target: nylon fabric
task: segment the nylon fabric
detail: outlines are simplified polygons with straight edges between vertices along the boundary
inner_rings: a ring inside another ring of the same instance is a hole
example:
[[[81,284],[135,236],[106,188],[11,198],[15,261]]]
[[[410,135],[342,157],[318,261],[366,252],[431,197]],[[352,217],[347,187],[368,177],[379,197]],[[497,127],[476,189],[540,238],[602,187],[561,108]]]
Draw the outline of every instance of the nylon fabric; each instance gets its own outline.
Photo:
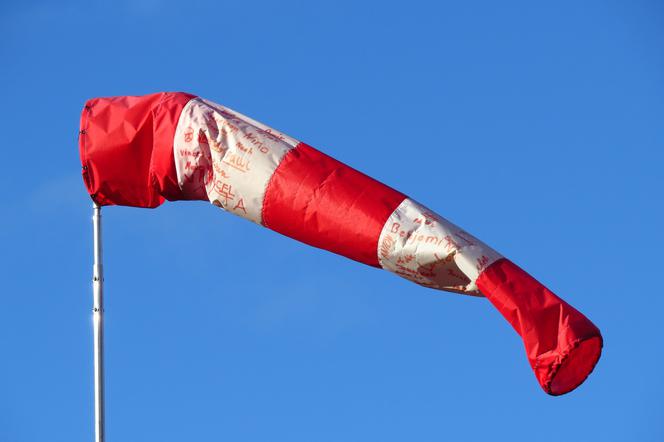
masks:
[[[85,184],[93,200],[101,205],[156,207],[165,200],[206,199],[224,209],[302,242],[375,267],[382,267],[421,285],[437,289],[487,297],[523,339],[528,359],[541,386],[548,394],[563,394],[577,387],[591,372],[601,354],[602,338],[596,325],[517,266],[471,235],[403,194],[311,147],[228,108],[184,93],[160,93],[139,97],[94,98],[88,101],[82,114],[79,146]]]
[[[79,148],[85,184],[93,200],[100,205],[118,205],[153,208],[162,204],[165,199],[182,199],[173,183],[176,179],[173,166],[172,143],[178,116],[184,104],[194,96],[182,93],[159,93],[143,96],[129,96],[97,98],[87,101],[81,116],[81,127],[79,137]]]
[[[574,389],[584,381],[591,372],[599,359],[603,342],[599,329],[586,317],[512,262],[503,258],[487,268],[478,278],[477,285],[482,292],[510,323],[523,340],[528,360],[542,388],[549,394],[558,395],[566,393]]]
[[[399,192],[326,155],[306,144],[301,143],[287,155],[275,172],[268,186],[263,209],[263,222],[266,227],[310,245],[327,250],[378,268],[377,245],[382,228],[390,215],[406,196]]]
[[[481,293],[476,287],[475,282],[479,274],[486,268],[502,256],[497,252],[465,231],[431,210],[407,197],[391,214],[380,234],[378,254],[380,264],[383,268],[420,285],[436,289],[481,297]]]
[[[287,136],[228,108],[199,99],[194,99],[187,104],[181,113],[174,139],[174,161],[179,185],[183,195],[187,195],[191,199],[207,199],[218,207],[259,224],[262,224],[262,210],[267,184],[286,153],[298,142]]]

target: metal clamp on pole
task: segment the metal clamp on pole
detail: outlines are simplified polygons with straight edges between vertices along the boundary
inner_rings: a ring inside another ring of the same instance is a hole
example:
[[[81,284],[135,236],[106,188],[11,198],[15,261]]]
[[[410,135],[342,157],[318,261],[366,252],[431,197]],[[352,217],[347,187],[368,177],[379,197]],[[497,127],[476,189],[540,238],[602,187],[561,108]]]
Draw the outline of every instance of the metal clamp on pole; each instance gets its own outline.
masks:
[[[105,442],[105,436],[104,385],[104,352],[103,329],[103,267],[102,244],[101,219],[101,207],[95,203],[93,205],[93,248],[94,252],[93,271],[93,328],[94,350],[94,409],[95,431],[95,442]]]

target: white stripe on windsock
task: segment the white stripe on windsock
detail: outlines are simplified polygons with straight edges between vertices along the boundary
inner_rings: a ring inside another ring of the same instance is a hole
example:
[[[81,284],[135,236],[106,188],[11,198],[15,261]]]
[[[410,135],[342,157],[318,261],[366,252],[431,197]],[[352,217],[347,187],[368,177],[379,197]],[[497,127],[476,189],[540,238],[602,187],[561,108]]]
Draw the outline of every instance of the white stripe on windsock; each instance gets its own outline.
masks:
[[[262,208],[266,189],[270,179],[287,152],[298,144],[297,140],[230,109],[196,97],[186,104],[180,116],[174,139],[174,154],[179,186],[187,196],[207,198],[214,204],[228,211],[257,223],[262,224]]]
[[[423,286],[477,296],[482,296],[475,283],[480,273],[491,264],[502,256],[457,226],[420,204],[407,197],[390,216],[382,230],[378,244],[378,257],[380,265],[385,269]]]

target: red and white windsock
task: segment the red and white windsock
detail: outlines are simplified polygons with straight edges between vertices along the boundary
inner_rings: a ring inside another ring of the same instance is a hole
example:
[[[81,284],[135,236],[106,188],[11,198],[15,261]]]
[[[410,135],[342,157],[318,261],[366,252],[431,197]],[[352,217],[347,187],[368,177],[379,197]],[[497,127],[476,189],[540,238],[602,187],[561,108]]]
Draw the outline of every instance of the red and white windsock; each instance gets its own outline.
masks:
[[[583,382],[598,361],[602,346],[601,332],[591,321],[513,263],[479,240],[418,202],[338,161],[306,144],[225,107],[187,93],[159,93],[140,97],[128,96],[90,99],[82,112],[79,142],[84,181],[93,200],[100,205],[155,207],[167,200],[208,200],[221,208],[297,240],[397,274],[425,287],[478,296],[485,296],[511,324],[523,340],[529,362],[542,388],[549,394],[558,395],[571,391]]]

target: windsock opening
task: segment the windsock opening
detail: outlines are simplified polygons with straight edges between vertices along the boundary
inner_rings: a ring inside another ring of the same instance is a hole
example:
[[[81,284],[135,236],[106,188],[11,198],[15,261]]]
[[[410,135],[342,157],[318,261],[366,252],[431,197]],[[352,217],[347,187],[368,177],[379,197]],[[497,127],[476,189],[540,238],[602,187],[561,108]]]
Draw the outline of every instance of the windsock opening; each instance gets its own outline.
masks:
[[[600,356],[603,343],[600,331],[589,319],[564,301],[511,261],[503,258],[490,265],[478,278],[477,285],[480,290],[508,321],[522,338],[529,362],[542,388],[550,395],[561,395],[573,390],[581,384],[593,370]]]
[[[79,149],[84,182],[92,199],[99,205],[119,205],[150,208],[158,207],[166,199],[172,200],[185,199],[177,183],[173,155],[173,137],[182,107],[194,96],[184,93],[175,92],[153,94],[142,96],[126,96],[88,99],[81,115],[79,138]]]
[[[570,351],[558,367],[551,370],[551,378],[545,389],[550,395],[561,395],[573,390],[581,384],[593,370],[601,354],[602,344],[602,340],[601,336],[596,336],[581,341],[574,347]]]

